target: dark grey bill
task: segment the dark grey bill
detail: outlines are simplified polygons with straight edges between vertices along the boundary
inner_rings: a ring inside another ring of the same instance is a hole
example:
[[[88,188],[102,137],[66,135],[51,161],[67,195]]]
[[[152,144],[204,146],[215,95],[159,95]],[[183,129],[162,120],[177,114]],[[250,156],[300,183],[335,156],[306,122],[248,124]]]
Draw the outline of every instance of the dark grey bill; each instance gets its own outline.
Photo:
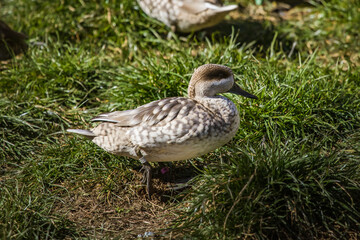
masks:
[[[231,93],[241,95],[248,98],[258,99],[258,97],[249,93],[242,89],[235,83],[234,83],[233,87],[227,92]]]

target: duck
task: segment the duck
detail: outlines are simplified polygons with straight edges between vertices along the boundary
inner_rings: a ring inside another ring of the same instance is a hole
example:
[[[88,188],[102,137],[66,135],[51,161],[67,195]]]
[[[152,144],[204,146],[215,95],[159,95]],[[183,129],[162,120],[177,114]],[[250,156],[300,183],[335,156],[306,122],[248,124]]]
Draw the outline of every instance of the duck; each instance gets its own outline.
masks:
[[[169,27],[170,27],[173,32],[181,32],[186,33],[193,32],[216,25],[223,20],[228,13],[237,9],[238,5],[233,5],[223,6],[221,0],[137,0],[140,7],[147,15],[160,21]]]
[[[141,183],[146,184],[146,190],[149,197],[151,196],[151,186],[152,170],[150,162],[168,162],[192,159],[208,153],[224,145],[234,137],[239,127],[240,119],[236,105],[229,99],[218,94],[231,93],[254,99],[258,98],[242,89],[234,80],[234,74],[229,67],[217,64],[206,64],[195,69],[188,86],[188,97],[169,97],[151,102],[134,109],[100,114],[91,120],[100,124],[89,130],[79,129],[67,129],[67,132],[83,135],[88,138],[94,143],[106,151],[116,155],[124,156],[139,160],[142,164],[143,178]]]
[[[10,59],[15,55],[19,54],[26,51],[28,47],[27,43],[24,41],[28,38],[25,34],[18,32],[17,32],[10,28],[4,21],[0,20],[0,60],[6,60]]]

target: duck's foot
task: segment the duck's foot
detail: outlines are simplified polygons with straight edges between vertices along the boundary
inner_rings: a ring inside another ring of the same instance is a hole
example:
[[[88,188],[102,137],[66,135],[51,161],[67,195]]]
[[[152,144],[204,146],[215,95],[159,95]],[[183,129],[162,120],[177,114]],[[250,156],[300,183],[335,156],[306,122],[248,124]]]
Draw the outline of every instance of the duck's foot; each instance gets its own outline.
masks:
[[[147,161],[143,162],[143,165],[140,171],[143,171],[142,185],[146,183],[146,190],[149,198],[150,200],[151,194],[151,187],[152,173],[152,169],[150,164]]]

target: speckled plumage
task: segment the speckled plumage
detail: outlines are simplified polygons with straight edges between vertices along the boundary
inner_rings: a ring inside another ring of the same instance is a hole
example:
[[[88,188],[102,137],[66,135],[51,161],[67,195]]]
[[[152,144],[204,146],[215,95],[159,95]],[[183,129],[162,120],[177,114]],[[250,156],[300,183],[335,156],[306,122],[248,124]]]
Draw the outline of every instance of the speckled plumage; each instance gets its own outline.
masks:
[[[184,160],[202,155],[226,143],[234,136],[239,125],[239,117],[235,105],[229,100],[224,97],[217,96],[210,99],[192,99],[175,97],[159,100],[143,106],[144,109],[135,109],[136,114],[142,113],[144,115],[140,122],[133,120],[136,124],[129,127],[127,123],[123,124],[119,123],[103,123],[91,130],[96,136],[92,141],[98,145],[113,154],[124,155],[138,159],[144,155],[147,161],[152,162]]]
[[[71,129],[67,131],[84,135],[91,139],[96,144],[105,150],[114,154],[126,156],[146,162],[155,162],[184,160],[203,155],[223,145],[233,138],[239,126],[239,117],[237,109],[234,103],[225,97],[216,95],[220,93],[230,92],[253,98],[257,97],[242,90],[234,81],[233,74],[230,68],[215,64],[207,64],[196,69],[190,81],[188,89],[188,98],[182,97],[173,97],[155,101],[144,105],[132,110],[120,111],[102,114],[92,120],[103,122],[89,131],[85,130]]]
[[[185,32],[190,32],[213,26],[217,24],[224,19],[225,16],[230,12],[237,9],[237,5],[222,6],[221,0],[138,0],[139,5],[146,14],[164,23],[174,31]]]

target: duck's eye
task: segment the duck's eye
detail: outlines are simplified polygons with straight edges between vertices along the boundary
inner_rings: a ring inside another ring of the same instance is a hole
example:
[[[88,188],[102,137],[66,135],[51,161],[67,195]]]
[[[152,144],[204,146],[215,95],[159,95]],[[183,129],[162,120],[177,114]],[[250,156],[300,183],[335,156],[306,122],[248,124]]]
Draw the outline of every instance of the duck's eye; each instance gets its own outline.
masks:
[[[223,72],[210,72],[205,74],[207,80],[208,79],[218,79],[218,80],[228,77],[228,74],[227,74]]]
[[[222,73],[218,73],[218,78],[221,79],[226,77],[226,74]]]

